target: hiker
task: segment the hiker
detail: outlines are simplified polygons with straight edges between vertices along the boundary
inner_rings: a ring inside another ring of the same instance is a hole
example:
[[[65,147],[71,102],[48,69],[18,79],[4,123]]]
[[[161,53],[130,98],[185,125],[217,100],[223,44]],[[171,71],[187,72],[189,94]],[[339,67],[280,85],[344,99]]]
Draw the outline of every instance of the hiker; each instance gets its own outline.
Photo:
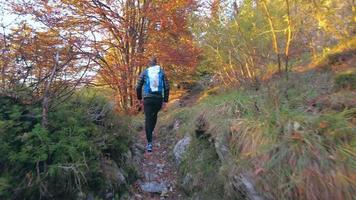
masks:
[[[142,92],[143,94],[143,102],[145,118],[145,129],[147,141],[147,148],[146,146],[148,152],[152,152],[153,145],[152,144],[152,136],[157,120],[157,115],[160,109],[165,106],[165,103],[168,102],[169,94],[169,84],[167,78],[164,73],[163,69],[157,64],[157,60],[154,56],[149,62],[149,66],[146,70],[142,72],[138,79],[136,87],[137,97],[142,103]]]

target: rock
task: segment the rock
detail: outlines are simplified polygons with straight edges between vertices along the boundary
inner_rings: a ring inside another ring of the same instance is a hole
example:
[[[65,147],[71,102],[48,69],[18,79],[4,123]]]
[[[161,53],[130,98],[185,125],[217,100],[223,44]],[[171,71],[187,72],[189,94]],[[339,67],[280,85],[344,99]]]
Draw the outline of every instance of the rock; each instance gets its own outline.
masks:
[[[179,141],[178,142],[175,146],[173,151],[175,158],[175,159],[178,165],[181,163],[182,159],[182,158],[184,154],[188,148],[189,145],[191,141],[191,137],[188,135],[187,134],[184,138]]]
[[[162,191],[161,196],[160,194],[161,198],[165,199],[164,198],[164,197],[168,197],[168,190],[166,191]]]
[[[152,182],[145,182],[140,185],[142,190],[145,192],[154,193],[159,193],[161,194],[162,192],[166,192],[168,191],[167,186],[165,183],[159,183],[155,181],[150,181]]]
[[[180,125],[180,120],[176,119],[174,122],[173,126],[173,130],[176,131],[179,129]]]
[[[261,200],[265,199],[256,191],[254,184],[255,185],[253,181],[248,175],[244,174],[239,174],[241,175],[236,175],[232,177],[232,184],[234,188],[235,191],[241,195],[246,197],[247,199],[252,200]]]
[[[82,192],[78,192],[77,195],[77,199],[80,200],[84,200],[85,198],[85,194]]]
[[[289,121],[284,127],[284,133],[291,134],[295,132],[301,131],[302,129],[301,125],[299,125],[301,124],[295,121],[293,122]]]
[[[157,164],[157,166],[156,164],[157,168],[164,168],[165,165],[163,164]]]
[[[160,143],[158,141],[155,145],[157,145],[155,146],[159,148],[160,147]]]
[[[132,153],[130,150],[125,153],[123,154],[125,155],[123,155],[126,161],[128,161],[132,160]]]
[[[133,146],[137,149],[141,151],[143,154],[146,150],[145,146],[143,146],[143,145],[139,143],[135,143]]]
[[[147,171],[143,174],[145,175],[145,179],[148,181],[155,181],[153,180],[157,179],[158,176],[154,173],[148,172]]]
[[[223,163],[219,171],[226,171],[226,176],[227,180],[225,184],[225,195],[232,199],[240,199],[242,198],[252,200],[261,200],[264,198],[256,191],[254,182],[247,173],[243,174],[237,170],[237,167],[233,160],[228,144],[229,138],[229,133],[222,133],[217,136],[214,143],[215,149],[220,161]],[[294,123],[290,125],[294,129],[299,129],[301,125]]]
[[[193,176],[189,173],[187,173],[183,179],[181,185],[182,188],[184,192],[187,192],[185,193],[189,194],[193,191],[194,187],[194,180]]]
[[[135,196],[134,194],[135,200],[142,200],[143,198],[143,196],[139,194],[135,194]]]
[[[94,196],[92,192],[90,192],[87,196],[86,200],[95,200]]]
[[[105,199],[112,199],[114,196],[115,195],[111,192],[109,192],[105,194]]]
[[[228,135],[227,133],[225,133],[220,134],[216,137],[214,145],[215,146],[215,150],[221,162],[225,163],[229,163],[232,162],[233,158],[232,160],[230,152],[228,145]]]
[[[112,185],[116,186],[120,186],[126,184],[126,179],[124,175],[123,174],[123,170],[119,168],[115,162],[111,160],[104,159],[103,161],[102,159],[100,163],[101,169],[105,177]]]
[[[136,143],[132,145],[131,148],[132,157],[132,161],[135,166],[139,166],[140,162],[143,158],[143,156],[145,152],[145,147],[142,145],[138,143]]]

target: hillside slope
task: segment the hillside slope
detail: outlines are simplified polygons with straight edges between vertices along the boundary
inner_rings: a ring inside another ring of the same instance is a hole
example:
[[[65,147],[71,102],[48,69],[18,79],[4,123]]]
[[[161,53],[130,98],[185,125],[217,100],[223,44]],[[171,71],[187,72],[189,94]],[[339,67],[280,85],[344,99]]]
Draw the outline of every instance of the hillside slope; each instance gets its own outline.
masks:
[[[351,56],[339,62],[329,63],[331,67],[320,67],[301,72],[291,72],[288,81],[283,77],[264,82],[259,90],[251,89],[228,90],[218,94],[207,92],[202,99],[195,103],[190,102],[188,107],[172,107],[169,111],[161,113],[158,131],[161,138],[170,139],[171,146],[167,148],[171,155],[168,162],[175,163],[178,170],[177,186],[182,194],[181,198],[170,196],[169,191],[166,198],[173,199],[352,199],[356,193],[356,170],[355,165],[356,149],[356,114],[355,101],[356,97],[355,84],[356,71],[354,65],[355,57]],[[172,140],[176,141],[175,148]]]

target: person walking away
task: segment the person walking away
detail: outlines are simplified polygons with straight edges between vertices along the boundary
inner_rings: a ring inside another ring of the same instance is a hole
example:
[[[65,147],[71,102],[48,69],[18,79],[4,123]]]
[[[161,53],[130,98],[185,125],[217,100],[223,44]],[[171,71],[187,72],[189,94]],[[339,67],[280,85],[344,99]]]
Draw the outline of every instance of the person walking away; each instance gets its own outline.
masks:
[[[142,102],[142,95],[143,97],[143,102],[145,118],[145,129],[147,141],[147,145],[146,147],[148,152],[152,152],[153,147],[152,142],[152,137],[153,133],[157,120],[157,116],[159,111],[162,107],[162,105],[168,102],[169,96],[169,85],[168,80],[163,70],[157,63],[157,59],[152,57],[149,63],[149,67],[141,73],[138,79],[136,87],[137,98]]]

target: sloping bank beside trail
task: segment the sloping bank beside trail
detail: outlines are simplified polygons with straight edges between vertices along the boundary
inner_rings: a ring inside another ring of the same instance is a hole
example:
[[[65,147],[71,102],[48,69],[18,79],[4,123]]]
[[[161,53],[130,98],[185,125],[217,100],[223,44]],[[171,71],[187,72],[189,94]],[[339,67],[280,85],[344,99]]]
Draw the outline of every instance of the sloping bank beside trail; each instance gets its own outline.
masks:
[[[217,94],[208,95],[194,106],[173,109],[164,115],[162,124],[165,132],[175,138],[177,142],[172,155],[176,159],[180,177],[180,186],[190,199],[348,199],[352,199],[356,193],[355,177],[356,149],[356,110],[355,106],[356,92],[354,87],[355,83],[355,71],[337,74],[326,70],[314,70],[302,73],[293,73],[288,81],[282,79],[268,82],[257,91],[247,89],[236,91],[227,91]]]

